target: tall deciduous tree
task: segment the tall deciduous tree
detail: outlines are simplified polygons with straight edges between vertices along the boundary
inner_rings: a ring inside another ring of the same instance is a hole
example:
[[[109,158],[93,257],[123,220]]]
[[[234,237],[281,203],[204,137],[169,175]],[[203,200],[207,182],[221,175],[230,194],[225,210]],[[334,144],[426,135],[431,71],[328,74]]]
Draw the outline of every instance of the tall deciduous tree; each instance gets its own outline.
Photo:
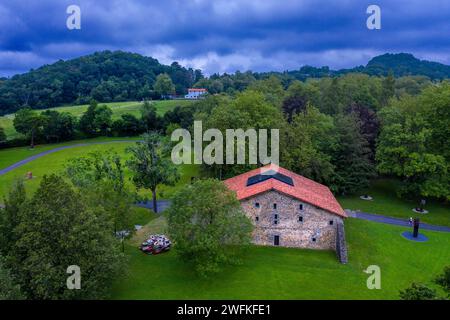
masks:
[[[235,99],[231,101],[224,99],[218,101],[218,106],[212,109],[211,114],[205,117],[204,126],[204,130],[211,128],[219,129],[222,133],[226,133],[226,129],[241,129],[245,130],[252,129],[266,129],[270,135],[270,129],[282,129],[286,122],[279,107],[277,107],[267,101],[266,97],[260,92],[252,90],[247,90],[237,95]],[[215,176],[220,178],[232,176],[247,171],[252,168],[256,167],[256,164],[249,164],[248,159],[248,154],[249,144],[247,138],[245,142],[246,156],[246,164],[236,165],[217,165],[205,166],[206,169],[214,172]],[[270,141],[268,137],[268,144],[270,147]],[[225,149],[224,151],[225,157],[227,157]],[[236,157],[236,152],[232,156]]]
[[[124,171],[123,163],[121,159],[116,153],[108,152],[94,152],[85,156],[73,159],[68,162],[66,168],[66,175],[71,179],[72,183],[80,189],[87,202],[94,206],[98,205],[102,206],[113,221],[114,232],[124,230],[132,229],[130,213],[134,198],[134,195],[125,188]]]
[[[131,155],[131,159],[127,160],[127,164],[132,171],[132,180],[137,188],[143,188],[150,189],[152,193],[153,205],[154,212],[157,212],[157,188],[159,184],[172,185],[177,182],[179,178],[179,174],[176,167],[172,162],[168,154],[167,148],[170,146],[159,134],[152,132],[153,133],[143,134],[143,142],[138,142],[133,146],[128,148],[127,150]]]
[[[76,192],[62,178],[55,175],[44,176],[36,193],[20,209],[20,222],[16,229],[18,237],[8,255],[7,260],[9,269],[14,271],[14,275],[27,298],[32,299],[96,299],[104,297],[108,294],[111,283],[121,270],[123,258],[120,252],[118,242],[111,231],[111,222],[104,210],[99,206],[91,207],[84,203],[83,198]],[[81,285],[81,290],[71,290],[67,288],[67,268],[74,265],[80,267]]]
[[[0,256],[0,300],[20,300],[24,298],[19,285],[16,284],[11,273],[9,269],[7,269],[2,256]],[[0,212],[1,214],[1,209]]]
[[[4,129],[5,128],[0,127],[0,143],[5,142],[7,139]]]
[[[5,257],[11,252],[12,248],[19,236],[16,229],[21,220],[21,210],[26,201],[26,194],[23,182],[22,180],[16,180],[12,185],[7,198],[5,198],[5,208],[0,213],[0,253]]]
[[[450,183],[449,166],[444,154],[445,147],[435,148],[436,144],[433,140],[434,123],[428,120],[429,106],[420,103],[420,98],[404,97],[400,100],[392,101],[390,105],[381,110],[380,115],[382,122],[382,128],[379,139],[376,157],[378,164],[378,169],[381,173],[394,175],[402,179],[402,187],[399,191],[399,195],[407,195],[415,197],[440,197],[450,199]],[[446,141],[440,141],[446,145]]]
[[[47,110],[41,113],[43,119],[43,134],[46,140],[49,142],[53,141],[68,140],[72,139],[74,134],[75,128],[75,118],[70,114],[66,112],[61,113],[53,110]]]
[[[169,75],[164,73],[165,74],[159,74],[156,78],[156,79],[154,86],[154,90],[162,97],[160,98],[166,99],[168,95],[175,93],[175,87]]]
[[[144,128],[147,132],[159,129],[161,126],[161,119],[157,114],[156,108],[154,104],[148,101],[144,101],[140,109],[141,116],[141,120]]]
[[[290,124],[283,129],[283,136],[281,147],[281,161],[283,166],[295,172],[317,181],[328,184],[331,183],[334,167],[331,163],[331,153],[336,147],[336,139],[333,133],[334,128],[333,117],[320,113],[317,108],[307,104],[304,110],[294,115]]]
[[[241,251],[246,245],[250,244],[252,228],[252,224],[246,216],[234,194],[220,181],[212,179],[198,180],[192,184],[184,186],[174,197],[168,212],[168,226],[170,235],[176,243],[176,252],[185,260],[193,264],[197,272],[202,275],[218,272],[225,263],[235,262],[240,256]]]
[[[80,119],[79,123],[79,127],[82,132],[90,136],[99,135],[107,135],[111,127],[112,123],[112,110],[105,105],[99,106],[95,100],[92,100],[88,108],[85,112]]]
[[[43,117],[35,111],[29,108],[25,108],[19,110],[15,115],[13,123],[15,128],[17,132],[24,134],[30,138],[30,144],[31,148],[34,148],[34,142],[36,134],[42,129],[43,123]]]
[[[294,81],[289,87],[286,92],[286,96],[283,101],[282,105],[283,111],[287,117],[289,123],[291,122],[294,115],[301,112],[305,110],[308,103],[313,104],[318,101],[318,92],[316,88],[310,85],[303,83],[299,81]]]

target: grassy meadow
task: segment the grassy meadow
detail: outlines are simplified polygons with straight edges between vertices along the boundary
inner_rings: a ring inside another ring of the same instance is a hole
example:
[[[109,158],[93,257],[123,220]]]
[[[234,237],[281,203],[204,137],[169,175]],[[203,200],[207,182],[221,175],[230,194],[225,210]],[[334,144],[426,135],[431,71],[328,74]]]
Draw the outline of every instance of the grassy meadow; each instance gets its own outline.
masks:
[[[140,116],[140,107],[143,102],[137,101],[133,101],[129,102],[98,103],[101,105],[107,105],[113,111],[113,119],[119,118],[124,114],[128,113],[136,116]],[[184,106],[192,103],[192,101],[186,100],[162,100],[160,101],[154,101],[158,114],[162,115],[168,111],[172,110],[177,106]],[[10,114],[0,117],[0,127],[4,128],[8,139],[20,137],[22,135],[15,131],[13,124],[14,114]],[[71,105],[69,106],[63,106],[50,109],[60,112],[67,112],[79,118],[87,109],[89,105]],[[37,110],[41,112],[48,109]]]
[[[30,180],[24,180],[27,192],[32,193],[37,189],[42,178],[46,174],[55,173],[62,174],[66,165],[70,159],[82,156],[94,151],[103,152],[110,151],[115,152],[121,156],[125,162],[129,156],[125,149],[130,146],[135,142],[118,142],[115,140],[139,140],[138,136],[133,138],[103,138],[73,141],[69,143],[61,144],[47,145],[37,146],[34,150],[24,147],[10,149],[0,150],[0,169],[4,168],[13,163],[40,152],[51,149],[63,145],[70,145],[84,143],[93,143],[86,146],[78,146],[68,149],[61,150],[34,160],[5,174],[0,177],[0,202],[1,204],[11,186],[16,179],[24,179],[26,173],[32,171],[34,178]],[[181,186],[189,182],[192,176],[197,176],[199,169],[197,165],[184,165],[179,167],[179,171],[181,176],[180,181],[174,186],[161,186],[158,191],[158,197],[162,199],[169,198]],[[128,184],[130,188],[135,188],[129,179],[131,175],[128,169],[124,168]],[[150,191],[140,190],[140,195],[150,198]],[[95,144],[95,142],[112,142],[104,144]]]
[[[404,228],[350,218],[346,222],[346,231],[350,262],[346,265],[339,264],[334,252],[274,247],[251,246],[240,265],[227,267],[220,274],[204,279],[196,275],[189,266],[178,259],[174,250],[160,255],[149,256],[142,253],[136,248],[138,241],[131,240],[126,248],[126,253],[129,258],[129,270],[114,286],[111,298],[116,299],[399,299],[398,292],[408,286],[415,280],[436,287],[431,281],[450,261],[450,234],[425,231],[430,241],[423,243],[416,243],[405,239],[400,235]],[[381,290],[369,290],[366,285],[368,275],[363,271],[370,265],[378,265],[381,269]],[[145,234],[164,231],[163,217],[151,221],[148,227],[144,229]]]
[[[372,182],[370,188],[361,194],[349,196],[338,196],[337,198],[344,208],[394,217],[401,218],[407,220],[410,216],[419,217],[421,221],[432,224],[450,226],[450,204],[437,201],[431,199],[427,200],[425,207],[429,212],[428,214],[417,214],[411,210],[417,205],[417,201],[403,199],[398,197],[395,190],[398,186],[398,181],[391,179],[380,179]],[[374,198],[370,201],[360,199],[360,195],[366,193]]]

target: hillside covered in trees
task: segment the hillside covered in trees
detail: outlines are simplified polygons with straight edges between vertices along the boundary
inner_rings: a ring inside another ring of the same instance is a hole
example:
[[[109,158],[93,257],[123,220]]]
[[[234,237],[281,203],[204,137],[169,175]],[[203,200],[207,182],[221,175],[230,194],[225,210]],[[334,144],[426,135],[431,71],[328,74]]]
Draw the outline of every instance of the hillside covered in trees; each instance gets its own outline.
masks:
[[[24,74],[14,76],[9,79],[0,79],[0,114],[12,113],[25,106],[37,109],[53,107],[64,104],[86,104],[92,99],[105,102],[150,99],[160,98],[153,88],[158,74],[168,74],[172,80],[176,93],[183,94],[187,88],[192,86],[201,75],[199,70],[186,69],[175,62],[169,66],[161,64],[155,59],[137,54],[118,51],[105,51],[66,61],[59,61],[53,64],[44,66]]]

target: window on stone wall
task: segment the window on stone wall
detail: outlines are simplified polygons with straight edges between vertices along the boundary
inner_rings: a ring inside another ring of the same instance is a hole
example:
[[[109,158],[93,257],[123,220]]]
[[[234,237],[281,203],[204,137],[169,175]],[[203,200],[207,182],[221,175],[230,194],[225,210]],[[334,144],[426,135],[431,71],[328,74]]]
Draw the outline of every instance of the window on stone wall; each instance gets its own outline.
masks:
[[[299,216],[298,218],[298,222],[303,222],[303,216]]]
[[[316,242],[316,238],[314,236],[312,239],[313,242]]]
[[[278,214],[274,214],[273,219],[273,224],[276,225],[277,225],[279,221],[279,217]]]
[[[329,222],[329,225],[333,225],[334,223],[333,219],[332,221],[331,219]]]
[[[260,221],[259,220],[259,216],[256,216],[255,219],[256,222]]]
[[[275,202],[273,205],[273,209],[277,209],[277,204]]]
[[[260,208],[260,205],[257,201],[255,204],[255,208]]]
[[[299,204],[299,210],[302,211],[304,210],[304,208],[303,204]]]

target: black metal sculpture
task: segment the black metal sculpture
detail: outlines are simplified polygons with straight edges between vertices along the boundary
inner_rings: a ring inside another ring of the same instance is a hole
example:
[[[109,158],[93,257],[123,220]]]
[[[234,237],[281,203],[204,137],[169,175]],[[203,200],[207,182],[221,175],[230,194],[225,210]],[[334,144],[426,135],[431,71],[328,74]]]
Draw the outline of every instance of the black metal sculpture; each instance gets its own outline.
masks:
[[[413,223],[413,237],[416,238],[417,238],[419,233],[420,219],[418,218],[414,218]]]

